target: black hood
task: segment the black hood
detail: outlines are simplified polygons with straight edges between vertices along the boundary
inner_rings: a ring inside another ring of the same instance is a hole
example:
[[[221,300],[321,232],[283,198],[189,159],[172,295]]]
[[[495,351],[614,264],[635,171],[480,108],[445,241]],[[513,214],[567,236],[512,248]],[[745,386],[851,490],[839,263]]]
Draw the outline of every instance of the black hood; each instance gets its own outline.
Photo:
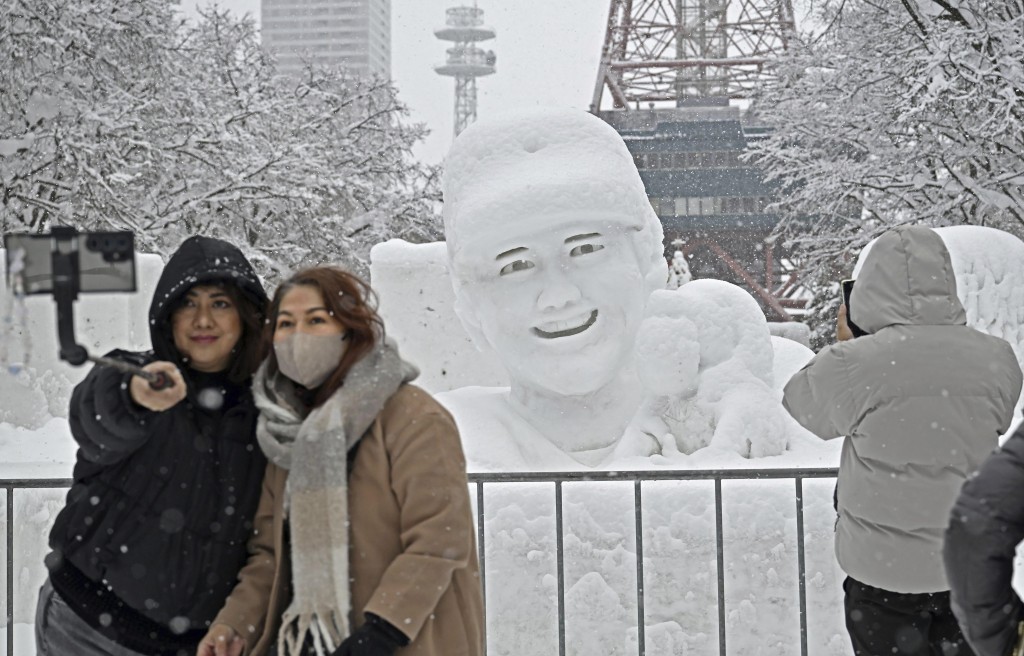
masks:
[[[214,282],[232,284],[262,312],[266,310],[268,298],[264,289],[251,265],[238,248],[223,240],[202,236],[193,236],[184,241],[166,264],[157,285],[149,313],[151,338],[154,353],[157,359],[181,364],[181,357],[173,343],[170,320],[171,313],[185,294],[197,284]]]

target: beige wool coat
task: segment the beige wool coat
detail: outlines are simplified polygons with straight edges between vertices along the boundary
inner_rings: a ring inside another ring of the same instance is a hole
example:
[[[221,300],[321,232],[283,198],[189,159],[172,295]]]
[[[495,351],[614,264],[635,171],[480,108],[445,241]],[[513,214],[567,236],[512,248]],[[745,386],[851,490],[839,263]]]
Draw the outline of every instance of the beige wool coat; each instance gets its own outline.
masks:
[[[364,623],[364,611],[379,615],[411,638],[411,644],[397,651],[397,656],[477,656],[483,653],[483,599],[464,456],[454,420],[428,393],[412,385],[401,386],[360,441],[348,480],[352,630]],[[227,624],[246,640],[246,656],[264,656],[276,642],[282,614],[290,602],[290,560],[285,532],[284,493],[288,472],[269,463],[249,545],[250,557],[238,577],[239,581],[214,623]]]

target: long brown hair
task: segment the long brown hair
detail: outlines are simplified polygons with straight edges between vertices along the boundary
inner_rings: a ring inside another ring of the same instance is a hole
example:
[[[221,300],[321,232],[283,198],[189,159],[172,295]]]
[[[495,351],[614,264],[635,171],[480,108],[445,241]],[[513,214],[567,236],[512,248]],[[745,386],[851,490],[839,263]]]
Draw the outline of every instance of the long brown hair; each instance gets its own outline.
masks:
[[[268,346],[263,338],[266,308],[257,305],[235,284],[225,282],[220,285],[237,309],[243,329],[239,340],[235,347],[235,355],[228,370],[228,379],[237,384],[242,384],[250,379],[263,361]]]
[[[341,268],[332,266],[320,266],[299,271],[278,286],[271,301],[268,326],[265,332],[271,370],[277,370],[278,365],[272,343],[282,299],[288,291],[298,286],[308,286],[318,290],[329,313],[342,324],[348,335],[348,347],[334,371],[313,395],[312,406],[317,407],[331,397],[343,384],[346,376],[354,364],[374,349],[378,342],[384,338],[384,324],[376,310],[377,297],[367,282]]]

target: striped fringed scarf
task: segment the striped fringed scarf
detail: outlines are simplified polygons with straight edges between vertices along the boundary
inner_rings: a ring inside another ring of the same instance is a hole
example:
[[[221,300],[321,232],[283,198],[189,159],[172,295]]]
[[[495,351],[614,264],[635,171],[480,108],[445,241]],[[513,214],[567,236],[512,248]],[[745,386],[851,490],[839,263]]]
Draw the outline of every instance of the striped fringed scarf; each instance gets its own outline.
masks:
[[[350,609],[347,480],[347,454],[367,430],[400,385],[416,377],[416,368],[402,361],[390,340],[354,364],[341,387],[330,399],[303,418],[292,382],[278,372],[267,372],[267,362],[256,373],[253,384],[254,396],[260,412],[257,429],[258,442],[270,461],[289,471],[285,504],[289,519],[294,597],[283,616],[277,645],[281,656],[298,656],[308,637],[318,656],[330,655],[350,633],[349,618]]]

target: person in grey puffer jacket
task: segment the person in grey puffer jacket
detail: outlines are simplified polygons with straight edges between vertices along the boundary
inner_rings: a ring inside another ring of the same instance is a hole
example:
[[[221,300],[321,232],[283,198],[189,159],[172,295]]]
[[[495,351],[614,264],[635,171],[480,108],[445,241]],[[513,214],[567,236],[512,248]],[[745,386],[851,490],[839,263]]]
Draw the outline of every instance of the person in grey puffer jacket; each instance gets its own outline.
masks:
[[[1009,429],[1023,377],[1009,343],[966,326],[966,313],[956,294],[956,284],[948,250],[937,233],[925,227],[907,225],[879,236],[866,257],[850,298],[849,318],[869,334],[850,340],[842,310],[838,330],[841,341],[821,351],[785,385],[784,406],[805,427],[824,439],[845,435],[838,478],[835,555],[847,577],[844,583],[847,626],[856,654],[972,655],[950,610],[949,587],[942,561],[943,535],[959,488],[997,446],[1000,435]]]

